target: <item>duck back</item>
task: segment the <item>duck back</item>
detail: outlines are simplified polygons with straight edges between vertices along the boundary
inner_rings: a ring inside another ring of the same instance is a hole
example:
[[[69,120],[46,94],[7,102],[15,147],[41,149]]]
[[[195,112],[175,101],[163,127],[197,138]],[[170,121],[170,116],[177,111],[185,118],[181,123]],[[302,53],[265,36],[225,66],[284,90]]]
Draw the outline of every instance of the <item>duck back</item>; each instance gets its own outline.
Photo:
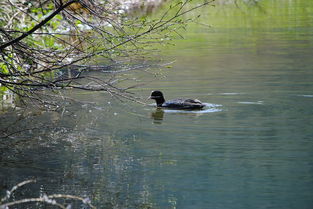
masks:
[[[175,99],[173,100],[169,100],[162,104],[162,107],[168,108],[179,109],[202,109],[205,105],[200,101],[196,99]]]

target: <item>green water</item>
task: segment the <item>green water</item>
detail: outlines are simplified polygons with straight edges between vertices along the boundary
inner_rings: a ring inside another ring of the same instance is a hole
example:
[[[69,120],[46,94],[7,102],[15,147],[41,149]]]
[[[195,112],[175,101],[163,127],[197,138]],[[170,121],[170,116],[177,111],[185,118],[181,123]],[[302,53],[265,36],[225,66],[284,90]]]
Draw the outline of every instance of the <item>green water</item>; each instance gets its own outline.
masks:
[[[16,183],[35,176],[39,182],[22,190],[22,196],[38,196],[44,193],[60,193],[88,196],[98,208],[152,208],[239,209],[266,208],[311,209],[313,205],[313,53],[313,2],[305,0],[282,1],[264,1],[256,6],[238,5],[239,9],[232,5],[219,5],[201,10],[202,17],[184,33],[185,39],[174,40],[176,45],[162,49],[163,62],[175,60],[171,68],[153,70],[157,75],[141,72],[129,74],[145,83],[144,87],[132,91],[143,98],[148,97],[151,91],[157,89],[162,90],[168,99],[179,97],[194,97],[210,105],[203,111],[188,112],[180,111],[158,111],[152,106],[142,106],[132,102],[121,103],[102,93],[90,93],[72,92],[76,99],[96,103],[84,105],[74,104],[63,111],[55,112],[21,111],[2,113],[1,118],[1,128],[10,126],[7,132],[25,130],[0,141],[0,186],[1,194]],[[189,16],[197,16],[198,11]]]

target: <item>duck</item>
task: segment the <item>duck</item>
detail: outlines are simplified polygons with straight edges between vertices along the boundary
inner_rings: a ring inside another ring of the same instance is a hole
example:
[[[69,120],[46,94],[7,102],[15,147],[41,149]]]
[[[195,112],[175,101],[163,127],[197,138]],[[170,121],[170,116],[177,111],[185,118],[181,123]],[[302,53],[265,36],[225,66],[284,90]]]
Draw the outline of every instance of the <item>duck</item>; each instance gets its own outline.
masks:
[[[201,109],[205,107],[205,104],[200,101],[201,100],[195,99],[175,99],[167,101],[166,102],[162,92],[157,90],[153,91],[152,90],[150,97],[148,97],[148,99],[152,99],[156,101],[156,104],[158,108],[166,108],[175,109],[192,110]]]

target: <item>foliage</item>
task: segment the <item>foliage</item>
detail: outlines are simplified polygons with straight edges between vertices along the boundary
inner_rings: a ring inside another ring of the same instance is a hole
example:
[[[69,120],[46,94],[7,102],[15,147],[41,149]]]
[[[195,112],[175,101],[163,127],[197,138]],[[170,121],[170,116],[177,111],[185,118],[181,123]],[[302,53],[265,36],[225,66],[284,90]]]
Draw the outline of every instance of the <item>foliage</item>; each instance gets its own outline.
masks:
[[[110,76],[106,79],[101,79],[89,76],[85,71],[90,70],[107,71],[109,62],[121,63],[115,61],[123,56],[128,62],[137,55],[143,55],[147,46],[169,40],[169,35],[187,23],[180,18],[187,12],[211,3],[213,1],[207,1],[190,8],[185,7],[191,0],[179,1],[169,7],[160,18],[150,20],[144,16],[129,18],[128,12],[129,8],[125,9],[116,1],[67,0],[69,1],[56,0],[52,1],[46,0],[34,1],[14,0],[5,0],[1,5],[1,10],[7,12],[1,12],[0,17],[0,84],[21,97],[45,104],[57,104],[52,99],[48,99],[42,89],[50,89],[55,90],[69,88],[96,91],[105,91],[113,95],[134,100],[136,99],[127,93],[128,88],[116,88],[116,80]],[[102,64],[97,64],[100,56]]]

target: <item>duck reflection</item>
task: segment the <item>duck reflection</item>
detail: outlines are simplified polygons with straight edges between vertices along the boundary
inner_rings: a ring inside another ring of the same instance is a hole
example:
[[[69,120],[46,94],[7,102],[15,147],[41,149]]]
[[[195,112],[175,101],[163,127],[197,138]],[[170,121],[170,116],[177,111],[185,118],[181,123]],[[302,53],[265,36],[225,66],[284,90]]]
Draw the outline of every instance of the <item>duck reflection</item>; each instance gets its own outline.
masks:
[[[156,108],[156,109],[155,111],[151,113],[151,118],[154,119],[153,123],[157,124],[161,124],[164,116],[164,111],[160,108]]]

